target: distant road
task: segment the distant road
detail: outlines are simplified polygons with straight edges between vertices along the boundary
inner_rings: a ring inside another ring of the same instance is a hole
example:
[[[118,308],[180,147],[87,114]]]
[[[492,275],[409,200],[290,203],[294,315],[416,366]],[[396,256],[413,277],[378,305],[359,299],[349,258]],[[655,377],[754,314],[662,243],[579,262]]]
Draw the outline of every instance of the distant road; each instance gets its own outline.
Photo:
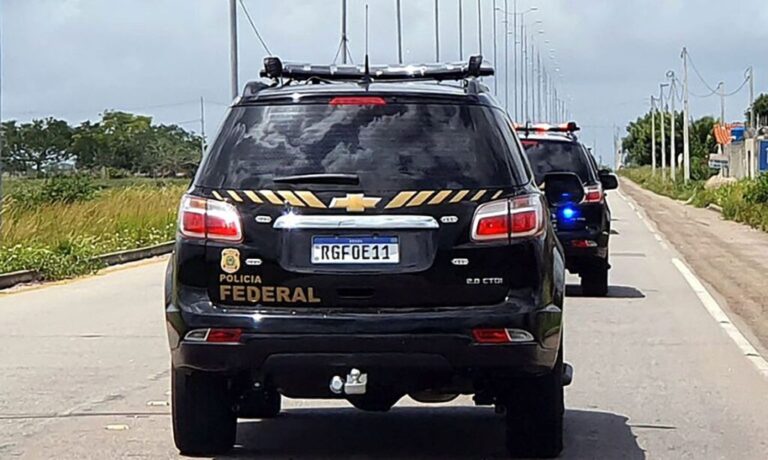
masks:
[[[765,459],[768,452],[768,383],[708,312],[672,260],[680,256],[662,246],[664,238],[655,235],[622,197],[610,195],[615,220],[610,298],[600,299],[579,297],[575,278],[567,300],[566,359],[575,366],[575,382],[567,389],[566,446],[563,458],[630,459],[650,458]],[[161,303],[164,261],[154,261],[83,280],[0,296],[0,458],[176,458],[170,431],[168,355]],[[344,402],[287,400],[285,414],[273,421],[241,421],[235,458],[491,458],[503,456],[503,425],[491,408],[475,408],[467,397],[449,404],[426,407],[404,399],[389,415],[357,412]]]

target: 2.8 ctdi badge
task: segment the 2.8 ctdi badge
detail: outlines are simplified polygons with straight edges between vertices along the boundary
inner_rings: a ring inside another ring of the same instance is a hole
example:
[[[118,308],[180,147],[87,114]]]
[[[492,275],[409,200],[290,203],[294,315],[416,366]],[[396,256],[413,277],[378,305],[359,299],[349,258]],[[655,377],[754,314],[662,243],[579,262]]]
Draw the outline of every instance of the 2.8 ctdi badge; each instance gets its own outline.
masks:
[[[238,249],[231,248],[227,248],[222,250],[221,255],[221,269],[226,273],[232,274],[237,272],[240,268],[240,253]]]

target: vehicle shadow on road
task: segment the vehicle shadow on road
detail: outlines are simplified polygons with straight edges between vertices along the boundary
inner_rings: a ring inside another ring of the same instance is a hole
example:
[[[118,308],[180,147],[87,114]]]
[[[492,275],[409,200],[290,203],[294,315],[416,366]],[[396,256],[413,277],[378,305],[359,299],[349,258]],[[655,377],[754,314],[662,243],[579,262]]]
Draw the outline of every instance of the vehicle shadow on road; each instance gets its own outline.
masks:
[[[646,297],[643,292],[636,288],[628,286],[609,286],[608,293],[604,298],[627,299],[638,299]],[[566,286],[566,296],[571,297],[590,297],[583,293],[580,285],[570,284]]]
[[[467,407],[447,407],[433,408],[399,407],[386,414],[366,413],[350,408],[286,410],[278,419],[241,421],[238,427],[238,445],[230,456],[218,457],[222,459],[253,458],[285,459],[322,458],[425,458],[446,459],[505,458],[503,418],[489,408]],[[565,450],[561,458],[605,458],[644,459],[646,454],[638,445],[625,416],[603,412],[583,410],[570,410],[566,412],[565,433]]]

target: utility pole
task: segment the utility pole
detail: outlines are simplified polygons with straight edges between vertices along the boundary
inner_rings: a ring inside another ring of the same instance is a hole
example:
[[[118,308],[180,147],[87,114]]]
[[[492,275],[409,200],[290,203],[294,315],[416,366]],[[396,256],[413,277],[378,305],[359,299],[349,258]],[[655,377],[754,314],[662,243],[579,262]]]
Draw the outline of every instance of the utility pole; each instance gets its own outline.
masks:
[[[676,165],[677,161],[676,150],[676,110],[675,105],[677,97],[676,90],[676,81],[674,71],[670,71],[666,74],[670,80],[670,86],[671,112],[670,120],[671,124],[671,150],[670,154],[671,156],[670,160],[671,166],[671,177],[672,181],[676,181]]]
[[[660,84],[660,114],[661,124],[660,122],[661,130],[661,166],[662,176],[664,176],[664,169],[666,166],[666,146],[665,123],[665,114],[667,111],[667,106],[664,101],[664,88],[669,84]]]
[[[748,70],[749,75],[750,87],[749,89],[750,93],[750,127],[756,130],[757,128],[757,124],[755,118],[755,109],[754,104],[755,100],[754,95],[754,70],[751,65]]]
[[[723,127],[725,127],[726,122],[725,121],[725,87],[725,83],[724,82],[720,82],[718,86],[720,90],[721,108],[720,122]]]
[[[493,0],[493,13],[492,17],[493,21],[492,29],[493,33],[493,63],[497,71],[499,67],[497,49],[497,0]],[[498,98],[498,77],[494,74],[494,95]]]
[[[204,98],[201,95],[200,100],[200,113],[201,119],[200,117],[201,127],[201,158],[204,156],[206,148],[205,122]]]
[[[689,136],[690,126],[689,90],[688,79],[688,55],[687,48],[684,47],[682,52],[684,76],[683,85],[684,85],[683,94],[684,99],[683,102],[683,156],[684,182],[688,183],[691,177],[690,164],[690,141]]]
[[[537,53],[537,89],[538,87],[537,105],[538,119],[543,119],[542,112],[542,68],[540,50]]]
[[[518,103],[518,81],[517,77],[518,71],[517,48],[517,35],[518,31],[517,24],[517,0],[513,0],[513,57],[514,79],[514,106],[515,120],[519,122]],[[507,15],[508,9],[507,0],[505,0],[505,15]],[[508,42],[508,29],[505,35]],[[507,84],[510,82],[507,76]],[[506,55],[509,56],[507,51]]]
[[[397,0],[396,3],[397,25],[398,47],[398,60],[399,64],[403,64],[403,54],[402,31],[402,21],[401,0]]]
[[[483,53],[483,38],[482,21],[482,17],[481,0],[477,1],[478,24],[478,38],[479,54],[482,55]]]
[[[509,20],[507,16],[508,6],[508,0],[504,0],[505,28],[504,38],[505,42],[505,109],[509,114],[509,54],[508,50],[509,46]],[[515,104],[515,121],[518,122],[517,112],[516,101]],[[516,86],[516,80],[515,83]]]
[[[655,118],[655,97],[651,94],[651,106],[652,128],[652,143],[651,148],[652,170],[652,174],[655,175],[656,171],[656,141]]]
[[[347,23],[347,0],[342,0],[342,35],[341,39],[342,55],[342,63],[346,65],[348,62],[348,46]]]
[[[237,98],[239,93],[238,70],[238,44],[237,21],[237,7],[236,0],[229,0],[230,26],[230,48],[231,80],[231,91],[232,99]]]
[[[4,143],[4,135],[2,121],[2,72],[3,68],[2,57],[2,21],[0,21],[0,229],[1,231],[3,222],[2,218],[3,214],[2,212],[3,208],[3,172],[4,172],[2,156]],[[0,11],[3,9],[0,6]]]
[[[463,53],[463,0],[458,0],[458,11],[459,33],[458,32],[459,40],[459,60],[462,61],[464,60]]]
[[[521,116],[523,116],[525,120],[523,121],[529,121],[527,93],[527,44],[525,27],[523,22],[521,33],[521,57],[522,61],[521,76]]]
[[[435,5],[434,9],[435,13],[435,42],[436,62],[440,62],[440,49],[439,18],[439,11],[438,0],[435,0]]]

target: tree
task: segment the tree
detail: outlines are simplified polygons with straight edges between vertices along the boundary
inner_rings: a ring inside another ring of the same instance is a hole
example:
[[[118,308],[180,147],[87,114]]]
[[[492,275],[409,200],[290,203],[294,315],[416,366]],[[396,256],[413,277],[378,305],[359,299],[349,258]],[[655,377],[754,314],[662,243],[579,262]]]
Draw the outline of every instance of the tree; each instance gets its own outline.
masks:
[[[768,123],[768,94],[763,93],[758,96],[755,100],[754,105],[755,115],[759,125]],[[745,115],[747,121],[749,121],[751,114],[748,108]]]
[[[708,154],[714,152],[716,147],[713,132],[715,120],[708,116],[691,122],[689,139],[690,143],[691,169],[692,179],[705,179],[709,177],[710,173],[708,166]],[[651,165],[652,124],[652,119],[650,112],[628,124],[627,129],[628,134],[623,141],[623,148],[628,154],[629,163],[635,165]],[[676,127],[675,138],[676,151],[679,156],[683,154],[683,114],[676,111],[675,118]],[[655,116],[656,130],[657,167],[661,165],[661,139],[660,116],[657,112]],[[671,135],[670,118],[668,114],[664,114],[665,133],[667,152],[667,157],[669,156]],[[669,158],[667,158],[667,166],[669,163]]]
[[[3,155],[10,170],[19,172],[32,170],[37,174],[42,174],[47,167],[60,164],[71,160],[73,155],[69,148],[72,136],[72,130],[66,121],[50,118],[42,120],[34,120],[29,123],[18,124],[14,121],[10,121],[3,124],[3,128],[5,143]]]

